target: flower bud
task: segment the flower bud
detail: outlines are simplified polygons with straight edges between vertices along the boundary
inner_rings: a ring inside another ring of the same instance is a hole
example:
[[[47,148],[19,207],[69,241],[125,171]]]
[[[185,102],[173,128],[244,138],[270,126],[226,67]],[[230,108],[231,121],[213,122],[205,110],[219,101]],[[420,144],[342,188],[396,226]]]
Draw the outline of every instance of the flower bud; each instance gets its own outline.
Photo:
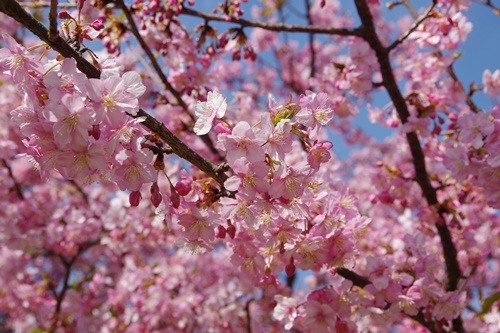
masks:
[[[104,30],[104,26],[103,23],[99,20],[96,19],[92,24],[90,24],[91,27],[98,31],[102,30],[103,28]]]
[[[236,231],[236,229],[233,225],[229,223],[229,224],[226,230],[227,230],[227,232],[231,238],[232,239],[234,239]]]
[[[170,187],[171,192],[170,201],[172,205],[174,208],[178,208],[180,205],[180,197],[178,193],[177,193],[175,189],[171,184]]]
[[[151,187],[151,201],[154,207],[158,207],[162,200],[162,196],[157,182],[154,182]]]
[[[219,238],[224,239],[226,235],[226,229],[221,225],[220,224],[217,228],[216,233],[216,237]]]
[[[191,190],[191,186],[188,182],[188,181],[184,179],[177,182],[174,189],[178,194],[180,196],[185,196],[189,194]]]
[[[288,264],[286,265],[285,270],[286,275],[289,277],[293,276],[295,273],[296,268],[293,262],[293,256]]]
[[[58,13],[58,18],[61,19],[73,19],[71,15],[70,15],[68,11],[64,10],[63,10]]]
[[[139,191],[134,191],[130,193],[129,198],[129,202],[132,207],[137,207],[139,204],[142,198],[141,192]]]

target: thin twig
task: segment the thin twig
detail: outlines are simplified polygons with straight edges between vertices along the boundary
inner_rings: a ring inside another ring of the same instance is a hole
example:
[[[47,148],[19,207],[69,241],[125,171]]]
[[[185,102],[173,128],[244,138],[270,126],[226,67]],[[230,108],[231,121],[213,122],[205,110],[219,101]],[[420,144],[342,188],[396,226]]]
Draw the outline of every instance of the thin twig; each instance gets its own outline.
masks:
[[[58,255],[61,262],[65,269],[65,273],[61,290],[58,295],[55,287],[51,283],[51,288],[52,292],[56,299],[56,306],[54,310],[53,319],[52,323],[48,331],[50,333],[56,332],[61,313],[62,303],[65,297],[67,291],[69,287],[69,281],[71,274],[71,270],[74,264],[80,255],[88,249],[94,245],[99,244],[100,240],[96,240],[87,242],[79,246],[77,253],[68,261],[63,255]]]
[[[81,186],[76,183],[76,181],[72,179],[71,179],[67,181],[72,184],[80,194],[84,200],[86,204],[89,204],[89,200],[88,196],[83,190]]]
[[[247,301],[245,307],[247,323],[247,333],[252,333],[251,321],[250,306],[250,305],[253,300],[254,299],[251,299]]]
[[[354,272],[345,268],[340,268],[335,272],[346,279],[351,281],[356,286],[363,288],[367,285],[372,283],[369,279]]]
[[[492,9],[495,15],[500,15],[500,7],[498,7],[493,4],[492,4],[491,0],[479,1],[481,0],[473,0],[477,3],[488,7]]]
[[[12,180],[14,184],[14,189],[16,193],[20,200],[24,200],[24,196],[20,185],[15,179],[11,168],[5,159],[2,159],[2,162],[4,166],[7,170],[9,176]]]
[[[419,27],[421,23],[427,19],[435,8],[436,4],[434,1],[432,4],[426,11],[419,19],[415,20],[413,24],[407,32],[401,36],[389,46],[387,48],[388,51],[390,51],[397,47],[400,44],[405,40]]]
[[[315,69],[316,53],[314,46],[314,34],[309,32],[308,37],[309,47],[311,55],[310,64],[310,78],[314,77],[316,73]],[[313,24],[312,17],[310,12],[311,8],[311,5],[310,0],[305,0],[307,19],[310,26],[314,25]]]
[[[163,72],[156,59],[145,41],[140,34],[130,11],[126,5],[123,0],[116,0],[115,2],[125,15],[129,23],[130,30],[141,46],[143,50],[146,54],[154,69],[156,73],[159,77],[166,89],[176,98],[177,102],[183,109],[187,110],[188,108],[186,104],[183,100],[179,92],[175,90],[168,80],[166,76]]]
[[[447,71],[450,76],[453,80],[455,82],[459,84],[462,91],[466,92],[465,87],[464,89],[462,82],[458,78],[455,72],[453,67],[453,63],[448,66]],[[474,103],[471,97],[471,94],[469,93],[466,98],[466,103],[473,112],[478,113],[483,111]],[[405,5],[415,20],[417,20],[418,15],[415,10],[411,4],[408,0],[403,0],[404,5]],[[438,50],[434,47],[436,55],[440,58],[444,57],[443,56],[442,52]],[[433,1],[433,5],[436,3]]]
[[[251,20],[239,18],[239,19],[232,18],[229,22],[238,24],[242,27],[256,27],[271,31],[286,32],[297,32],[321,34],[348,36],[360,36],[360,31],[356,28],[338,28],[314,26],[306,26],[283,23],[276,23]],[[187,8],[183,8],[180,14],[202,18],[208,21],[213,21],[228,22],[226,17],[228,16],[201,12]]]

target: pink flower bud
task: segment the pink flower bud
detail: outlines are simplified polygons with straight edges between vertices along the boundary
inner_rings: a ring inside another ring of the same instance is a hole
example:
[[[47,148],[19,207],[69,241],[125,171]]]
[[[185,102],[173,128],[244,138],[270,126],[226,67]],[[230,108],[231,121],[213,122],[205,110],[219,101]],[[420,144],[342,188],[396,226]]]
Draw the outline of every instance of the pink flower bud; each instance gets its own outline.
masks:
[[[293,262],[293,257],[292,257],[289,263],[290,264],[287,264],[285,268],[285,272],[289,278],[290,277],[293,276],[295,272],[296,268]]]
[[[96,19],[92,24],[90,24],[91,27],[98,31],[102,30],[104,27],[103,23],[99,20]]]
[[[162,200],[162,196],[160,192],[159,186],[158,186],[157,182],[154,182],[151,187],[151,201],[154,207],[158,207]]]
[[[63,10],[59,12],[58,17],[60,19],[73,19],[71,15],[70,15],[68,11],[64,10]]]
[[[132,207],[137,207],[139,204],[142,198],[141,192],[139,191],[134,191],[130,193],[129,198],[129,202]]]
[[[394,198],[386,191],[384,191],[379,194],[378,198],[380,202],[386,204],[390,204],[394,202]]]
[[[216,236],[218,238],[224,239],[226,235],[226,229],[221,225],[220,225],[217,227]]]
[[[180,205],[180,197],[178,193],[177,193],[175,189],[171,184],[170,187],[171,192],[170,201],[172,205],[174,208],[178,208]]]
[[[81,10],[83,7],[86,0],[78,0],[77,2],[77,6],[78,10]]]
[[[227,232],[231,238],[232,239],[234,239],[236,231],[236,228],[231,224],[226,228]]]
[[[100,138],[101,131],[100,130],[99,124],[95,125],[92,125],[92,127],[91,134],[94,139],[97,140]]]
[[[191,185],[185,180],[181,180],[177,182],[174,189],[175,189],[179,196],[184,196],[188,195],[191,190]]]

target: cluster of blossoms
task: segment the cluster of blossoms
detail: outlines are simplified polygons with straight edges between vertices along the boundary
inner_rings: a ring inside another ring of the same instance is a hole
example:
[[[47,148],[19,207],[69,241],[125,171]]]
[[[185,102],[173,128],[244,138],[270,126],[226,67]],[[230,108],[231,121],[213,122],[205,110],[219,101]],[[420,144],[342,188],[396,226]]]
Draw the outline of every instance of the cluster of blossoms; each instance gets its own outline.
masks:
[[[454,55],[473,27],[464,14],[471,6],[469,1],[436,0],[420,22],[403,16],[395,26],[384,19],[379,1],[356,1],[364,29],[351,29],[357,20],[343,11],[338,0],[311,1],[306,12],[311,26],[341,29],[321,40],[311,33],[308,46],[280,37],[274,22],[282,18],[287,5],[283,1],[265,0],[251,12],[265,23],[247,33],[253,21],[238,21],[247,13],[244,1],[227,1],[209,13],[195,11],[195,0],[135,0],[133,4],[76,1],[76,12],[59,11],[61,37],[82,55],[83,41],[98,38],[107,51],[87,54],[102,75],[90,79],[74,60],[46,54],[36,55],[35,46],[27,49],[15,40],[17,24],[5,24],[0,59],[0,212],[0,319],[0,324],[17,332],[242,332],[385,332],[390,330],[422,332],[469,331],[496,332],[500,329],[498,295],[500,217],[495,209],[500,207],[500,109],[497,105],[483,112],[470,97],[481,89],[497,103],[500,92],[500,70],[483,72],[483,85],[468,93],[453,73]],[[378,88],[386,88],[394,101],[384,108],[368,105],[368,118],[388,128],[399,128],[392,137],[380,142],[360,131],[353,120]],[[207,174],[168,154],[183,152],[176,145],[185,143],[199,159],[221,163]],[[342,136],[347,146],[363,146],[344,161],[334,156],[332,138],[326,128]],[[169,142],[158,129],[149,125],[153,116],[181,140]],[[184,14],[205,19],[191,34],[181,23]],[[275,56],[278,70],[263,61],[251,62],[267,52]],[[138,67],[134,36],[148,52]],[[220,34],[211,19],[238,25]],[[389,72],[400,82],[390,88]],[[421,145],[422,157],[415,156],[415,145]],[[391,44],[395,33],[404,37]]]
[[[370,220],[359,215],[355,198],[343,184],[336,180],[325,182],[326,176],[319,166],[330,161],[330,149],[333,145],[321,130],[335,115],[327,94],[307,91],[297,104],[278,105],[270,94],[268,112],[262,114],[258,123],[252,126],[243,120],[231,126],[227,121],[216,124],[217,147],[226,154],[227,163],[234,173],[224,184],[225,189],[233,194],[214,203],[202,194],[203,188],[195,185],[192,178],[185,174],[170,191],[183,198],[164,215],[179,235],[178,241],[196,253],[203,249],[212,249],[219,243],[216,239],[230,238],[225,244],[230,246],[232,252],[231,261],[240,271],[243,277],[251,283],[275,284],[281,271],[292,277],[297,269],[318,271],[324,268],[349,267],[353,265],[355,240]],[[11,37],[3,35],[8,48],[2,50],[1,67],[8,71],[24,96],[22,105],[11,112],[12,120],[19,128],[29,155],[46,180],[53,177],[56,169],[62,177],[84,184],[99,183],[114,183],[122,190],[130,190],[130,203],[138,206],[141,186],[153,182],[151,201],[156,206],[160,206],[161,196],[155,200],[155,193],[159,193],[156,170],[153,165],[153,153],[145,142],[145,130],[139,126],[142,119],[129,119],[137,114],[139,97],[146,91],[136,71],[120,75],[116,67],[104,67],[100,79],[89,79],[76,68],[76,62],[71,59],[43,64],[38,61]],[[215,118],[223,118],[226,112],[227,104],[224,97],[217,92],[209,92],[206,102],[199,102],[194,109],[198,118],[193,130],[200,135],[208,133]],[[74,255],[78,247],[74,245],[62,253]],[[293,140],[294,135],[299,137],[300,141]]]
[[[20,127],[28,153],[46,178],[51,177],[50,172],[56,170],[65,178],[87,183],[98,181],[113,181],[123,190],[138,191],[144,183],[156,181],[156,173],[152,164],[153,154],[149,151],[141,149],[140,139],[145,132],[138,124],[142,119],[128,119],[127,114],[135,116],[139,108],[138,98],[144,93],[145,89],[137,72],[128,72],[120,76],[118,68],[110,67],[104,70],[101,79],[89,79],[76,69],[76,61],[67,58],[61,62],[49,62],[44,65],[21,47],[12,37],[3,34],[8,48],[2,49],[0,66],[11,73],[13,82],[24,83],[19,87],[24,94],[24,103],[11,112],[13,122]]]

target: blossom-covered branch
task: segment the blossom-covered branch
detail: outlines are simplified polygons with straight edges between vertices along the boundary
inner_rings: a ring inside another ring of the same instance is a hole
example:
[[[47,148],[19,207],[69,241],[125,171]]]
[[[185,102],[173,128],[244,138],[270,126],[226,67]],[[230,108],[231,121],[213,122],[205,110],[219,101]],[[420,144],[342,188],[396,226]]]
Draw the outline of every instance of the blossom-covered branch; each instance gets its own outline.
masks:
[[[443,219],[444,209],[439,203],[436,190],[431,184],[425,163],[425,158],[416,132],[409,132],[406,135],[413,159],[413,164],[415,168],[415,180],[420,186],[424,196],[429,206],[437,209],[440,219],[435,223],[440,237],[446,264],[448,280],[446,289],[452,291],[457,289],[461,273],[457,258],[457,251],[452,239],[451,234]],[[400,91],[393,73],[389,57],[388,51],[382,44],[378,37],[370,10],[365,0],[356,0],[355,2],[362,24],[363,37],[370,45],[375,52],[379,63],[384,84],[399,115],[403,124],[407,122],[410,115],[406,102]],[[465,332],[459,316],[454,321],[454,328],[458,333]]]
[[[65,57],[72,58],[76,60],[79,69],[90,78],[100,78],[100,71],[86,60],[74,49],[70,46],[59,36],[54,42],[49,39],[49,35],[47,29],[22,8],[15,0],[7,0],[0,3],[0,11],[12,17],[25,26],[33,33],[55,50]],[[136,117],[146,117],[142,124],[158,135],[163,140],[167,143],[178,156],[186,160],[196,166],[201,170],[209,175],[221,184],[223,184],[226,178],[225,174],[217,167],[202,157],[185,144],[172,133],[164,124],[160,122],[143,110],[142,109],[137,112]]]

